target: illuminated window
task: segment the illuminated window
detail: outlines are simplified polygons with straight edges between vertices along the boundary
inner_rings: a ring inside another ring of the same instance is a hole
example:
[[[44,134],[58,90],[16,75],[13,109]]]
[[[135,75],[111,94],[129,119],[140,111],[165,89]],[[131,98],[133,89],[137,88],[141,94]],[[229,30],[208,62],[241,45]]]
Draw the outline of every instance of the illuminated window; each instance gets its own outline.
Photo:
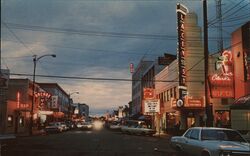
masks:
[[[19,126],[22,127],[24,126],[24,117],[21,116],[19,119]]]
[[[13,115],[8,115],[7,119],[7,123],[8,127],[12,127],[13,125]]]

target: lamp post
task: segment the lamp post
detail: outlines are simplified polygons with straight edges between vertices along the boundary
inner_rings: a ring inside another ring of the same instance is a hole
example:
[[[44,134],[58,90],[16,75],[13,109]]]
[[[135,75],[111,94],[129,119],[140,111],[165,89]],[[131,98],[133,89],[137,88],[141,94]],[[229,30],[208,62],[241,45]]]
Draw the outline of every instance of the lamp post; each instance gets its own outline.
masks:
[[[42,58],[47,56],[56,57],[56,55],[54,54],[45,54],[47,55],[43,55],[39,57],[36,56],[38,55],[34,55],[33,58],[34,67],[33,74],[33,79],[32,94],[32,102],[30,116],[30,121],[29,130],[29,134],[32,135],[33,119],[33,115],[34,103],[35,97],[34,99],[35,91],[35,79],[36,69],[36,65],[37,61],[38,61]]]

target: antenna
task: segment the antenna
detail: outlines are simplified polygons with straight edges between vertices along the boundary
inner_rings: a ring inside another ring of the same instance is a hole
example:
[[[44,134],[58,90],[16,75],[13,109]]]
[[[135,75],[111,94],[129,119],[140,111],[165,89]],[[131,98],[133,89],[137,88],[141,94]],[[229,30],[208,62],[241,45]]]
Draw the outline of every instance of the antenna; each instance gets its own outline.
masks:
[[[218,36],[217,44],[217,48],[218,52],[221,52],[222,54],[223,48],[223,38],[222,23],[222,16],[221,5],[221,1],[223,0],[215,0],[216,2],[216,17],[218,20],[217,35],[218,35],[217,38]]]

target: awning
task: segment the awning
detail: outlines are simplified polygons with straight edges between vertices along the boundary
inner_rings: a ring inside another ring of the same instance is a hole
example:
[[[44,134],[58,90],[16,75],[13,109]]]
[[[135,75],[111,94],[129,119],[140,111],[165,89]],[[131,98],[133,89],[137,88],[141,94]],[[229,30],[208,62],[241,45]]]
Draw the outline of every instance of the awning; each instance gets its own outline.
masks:
[[[239,98],[235,100],[233,104],[229,107],[232,109],[250,109],[250,94]]]
[[[64,113],[62,112],[54,112],[53,115],[55,118],[60,118],[64,117]]]

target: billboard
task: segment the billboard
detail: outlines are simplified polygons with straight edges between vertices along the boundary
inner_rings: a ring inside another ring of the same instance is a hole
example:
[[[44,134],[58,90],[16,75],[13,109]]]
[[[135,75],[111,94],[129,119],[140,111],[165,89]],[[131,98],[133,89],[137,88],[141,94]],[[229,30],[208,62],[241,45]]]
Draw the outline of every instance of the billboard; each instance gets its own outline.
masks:
[[[156,113],[160,112],[160,103],[159,99],[154,99],[150,100],[144,100],[144,112],[147,113]]]

